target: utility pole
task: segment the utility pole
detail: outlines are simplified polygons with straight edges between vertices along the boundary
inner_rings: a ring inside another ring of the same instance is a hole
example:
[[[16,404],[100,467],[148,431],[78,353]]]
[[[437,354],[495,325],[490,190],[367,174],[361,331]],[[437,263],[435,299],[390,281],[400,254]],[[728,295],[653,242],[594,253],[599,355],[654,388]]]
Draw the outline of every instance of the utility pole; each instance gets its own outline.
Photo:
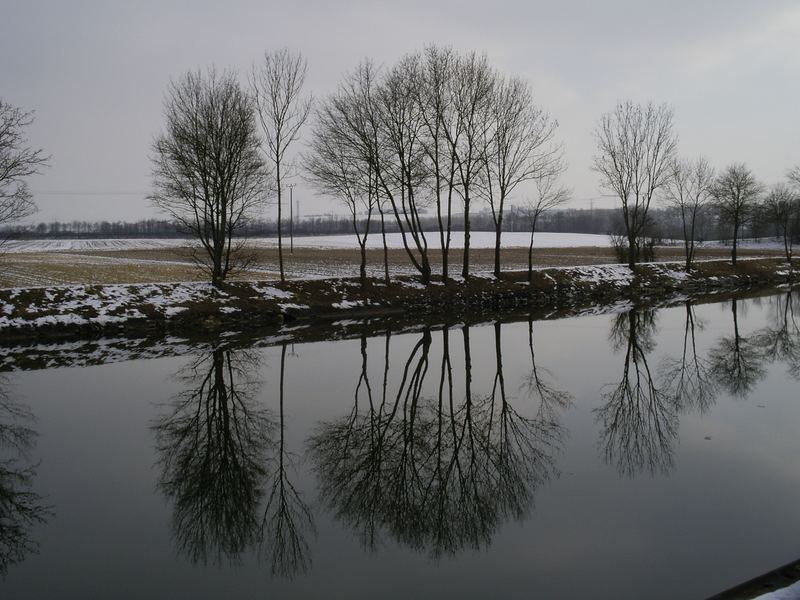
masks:
[[[286,186],[290,189],[290,193],[290,237],[290,254],[293,254],[293,188],[297,185],[293,183]]]

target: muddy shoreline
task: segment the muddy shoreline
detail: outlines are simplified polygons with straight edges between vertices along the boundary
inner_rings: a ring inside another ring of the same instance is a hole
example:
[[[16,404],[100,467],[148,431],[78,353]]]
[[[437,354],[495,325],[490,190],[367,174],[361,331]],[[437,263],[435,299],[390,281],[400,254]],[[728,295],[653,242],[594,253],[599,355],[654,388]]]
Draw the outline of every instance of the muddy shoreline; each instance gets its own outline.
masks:
[[[208,344],[263,345],[286,342],[296,343],[370,335],[388,330],[409,331],[424,326],[442,327],[491,321],[536,320],[623,311],[633,306],[660,307],[687,302],[708,302],[738,296],[764,295],[782,287],[800,284],[800,270],[776,259],[743,260],[735,268],[723,261],[702,262],[688,275],[674,262],[640,265],[633,271],[622,265],[537,269],[529,283],[527,272],[506,273],[501,279],[482,277],[444,282],[436,279],[426,286],[413,278],[396,278],[388,286],[379,280],[338,279],[260,283],[236,282],[218,291],[205,284],[170,284],[135,286],[73,286],[0,290],[0,371],[107,362],[117,359],[182,354],[189,347]]]

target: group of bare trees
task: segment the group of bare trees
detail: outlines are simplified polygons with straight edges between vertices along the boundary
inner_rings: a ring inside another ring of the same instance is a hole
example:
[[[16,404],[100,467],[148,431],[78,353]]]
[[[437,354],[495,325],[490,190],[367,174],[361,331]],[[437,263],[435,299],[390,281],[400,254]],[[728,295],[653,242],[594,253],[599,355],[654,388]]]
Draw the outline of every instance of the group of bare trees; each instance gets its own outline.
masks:
[[[361,251],[360,277],[366,281],[367,239],[376,220],[380,225],[384,250],[384,275],[388,281],[387,220],[400,232],[406,255],[426,283],[434,272],[432,247],[441,249],[441,278],[451,277],[451,239],[457,217],[464,234],[461,277],[470,276],[471,218],[477,207],[488,210],[494,230],[494,275],[501,274],[501,234],[510,203],[527,217],[531,233],[528,271],[532,271],[533,236],[543,214],[567,201],[571,192],[557,181],[565,169],[562,148],[556,138],[558,123],[535,101],[530,84],[520,78],[504,75],[491,66],[485,56],[431,45],[381,69],[367,59],[343,78],[336,91],[313,107],[311,96],[304,93],[307,64],[302,54],[286,49],[266,53],[253,67],[245,86],[232,71],[190,72],[171,83],[163,106],[167,125],[152,145],[154,191],[150,200],[201,242],[196,259],[207,269],[215,286],[248,262],[240,235],[269,201],[277,200],[278,263],[281,280],[285,279],[282,221],[283,195],[287,179],[299,173],[290,147],[300,139],[303,126],[312,114],[313,126],[302,161],[302,174],[320,193],[346,205]],[[603,186],[621,201],[620,257],[632,266],[653,256],[651,205],[659,201],[676,210],[682,224],[687,271],[694,260],[699,220],[713,207],[716,217],[730,229],[734,265],[742,228],[757,218],[774,226],[790,262],[800,227],[800,166],[790,170],[786,182],[766,190],[744,163],[734,163],[717,175],[705,159],[680,159],[672,109],[664,104],[623,102],[600,118],[594,132],[597,149],[593,165]],[[33,115],[0,101],[0,225],[26,217],[35,210],[26,180],[49,161],[42,151],[29,148],[24,135]],[[435,212],[435,233],[425,218]]]
[[[365,278],[365,249],[371,219],[360,230],[358,215],[378,213],[383,228],[386,216],[395,218],[408,258],[426,283],[433,273],[429,234],[422,226],[421,215],[430,209],[435,210],[441,256],[441,276],[445,281],[450,277],[451,237],[456,213],[463,213],[464,244],[461,275],[466,278],[470,273],[470,215],[477,201],[489,206],[495,228],[495,274],[499,276],[502,223],[510,199],[522,182],[551,180],[563,171],[562,149],[555,138],[558,123],[534,102],[531,86],[520,78],[504,76],[490,66],[486,57],[474,53],[460,54],[451,49],[431,46],[420,52],[408,55],[382,71],[366,60],[342,80],[338,90],[318,105],[310,147],[305,162],[307,176],[320,192],[340,198],[349,209],[362,252],[361,278]],[[548,204],[538,204],[539,212],[555,204],[548,192]],[[559,203],[567,197],[563,191],[557,195]]]
[[[738,245],[743,227],[758,217],[775,227],[785,246],[787,260],[791,262],[793,241],[800,232],[800,167],[792,168],[787,177],[789,182],[776,185],[768,192],[744,163],[733,163],[717,174],[704,157],[691,160],[678,157],[678,142],[674,127],[672,109],[665,104],[637,104],[627,100],[618,104],[613,111],[602,115],[594,132],[597,148],[593,169],[600,175],[602,186],[620,200],[623,243],[619,244],[619,255],[632,267],[639,261],[653,259],[651,229],[654,225],[649,215],[652,203],[660,201],[677,212],[681,220],[687,271],[691,269],[695,254],[699,220],[712,208],[722,224],[729,228],[732,243],[731,260],[736,265]]]
[[[280,277],[284,278],[281,228],[282,184],[292,165],[286,154],[289,147],[297,138],[310,110],[311,100],[301,96],[307,66],[302,56],[287,49],[265,54],[262,64],[253,67],[249,89],[240,84],[234,72],[189,72],[171,84],[165,102],[166,129],[154,142],[152,152],[154,191],[151,201],[201,241],[201,249],[195,258],[209,271],[213,285],[220,285],[231,272],[247,264],[247,257],[242,251],[244,241],[236,236],[277,191],[279,256]]]

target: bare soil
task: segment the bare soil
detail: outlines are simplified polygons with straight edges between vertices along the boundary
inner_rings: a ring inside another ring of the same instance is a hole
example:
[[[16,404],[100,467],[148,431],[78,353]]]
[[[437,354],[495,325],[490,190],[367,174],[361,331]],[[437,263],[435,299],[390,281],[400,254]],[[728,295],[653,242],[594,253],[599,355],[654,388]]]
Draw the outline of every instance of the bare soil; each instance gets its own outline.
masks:
[[[166,249],[66,251],[0,254],[0,288],[45,286],[67,284],[151,283],[206,280],[208,275],[193,261],[193,251],[189,248]],[[284,249],[285,269],[287,277],[299,279],[330,277],[353,277],[358,275],[360,256],[357,249],[296,248],[293,253]],[[591,247],[533,249],[534,267],[571,266],[615,263],[616,259],[611,248]],[[248,269],[233,276],[233,280],[269,280],[278,278],[278,254],[275,248],[252,250],[252,262]],[[527,248],[507,248],[501,252],[503,271],[527,270]],[[390,249],[389,254],[389,268],[392,275],[414,275],[415,271],[403,249]],[[473,273],[492,272],[494,258],[493,249],[472,249],[470,257]],[[368,275],[375,277],[383,276],[383,251],[376,249],[367,251]],[[657,261],[681,261],[683,257],[682,247],[657,248]],[[728,249],[698,249],[697,259],[726,259],[729,255]],[[781,257],[780,250],[740,250],[740,257]],[[460,274],[462,250],[455,250],[450,252],[450,275]],[[434,274],[441,274],[441,251],[431,250],[430,257]]]

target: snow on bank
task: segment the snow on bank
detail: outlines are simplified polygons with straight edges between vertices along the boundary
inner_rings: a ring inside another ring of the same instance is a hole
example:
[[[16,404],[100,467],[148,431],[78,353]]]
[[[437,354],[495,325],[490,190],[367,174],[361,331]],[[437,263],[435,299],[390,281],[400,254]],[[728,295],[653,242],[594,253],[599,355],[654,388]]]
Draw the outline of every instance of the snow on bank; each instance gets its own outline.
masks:
[[[222,313],[238,312],[238,308],[231,305],[237,298],[215,288],[209,282],[187,283],[85,286],[81,285],[40,288],[14,288],[3,291],[7,299],[0,306],[0,332],[22,327],[37,327],[59,325],[105,325],[120,324],[133,319],[144,319],[155,314],[168,319],[173,318],[188,309],[188,305],[205,302],[211,299]],[[253,285],[251,289],[256,298],[268,300],[289,300],[295,297],[291,293],[266,285]],[[32,293],[37,293],[37,300],[26,303],[23,299]]]
[[[167,239],[83,239],[55,240],[11,240],[2,247],[3,252],[18,253],[29,252],[84,251],[103,251],[165,249],[192,246],[197,242],[183,238],[171,238]],[[604,235],[568,233],[536,233],[533,247],[540,248],[592,247],[609,247],[609,237]],[[355,235],[295,236],[293,246],[301,248],[314,248],[357,249],[358,245]],[[528,247],[530,234],[522,232],[503,232],[501,240],[503,247]],[[471,232],[470,243],[472,248],[493,248],[495,240],[493,232]],[[252,247],[267,248],[277,247],[277,238],[253,238],[247,241]],[[387,246],[394,249],[403,248],[402,237],[399,233],[387,234]],[[453,232],[450,248],[463,248],[464,242],[463,232]],[[368,238],[368,248],[382,249],[382,242],[379,234],[371,234]],[[429,247],[433,249],[439,248],[439,238],[437,233],[429,232],[427,236]],[[287,246],[289,242],[287,237],[284,242]]]

